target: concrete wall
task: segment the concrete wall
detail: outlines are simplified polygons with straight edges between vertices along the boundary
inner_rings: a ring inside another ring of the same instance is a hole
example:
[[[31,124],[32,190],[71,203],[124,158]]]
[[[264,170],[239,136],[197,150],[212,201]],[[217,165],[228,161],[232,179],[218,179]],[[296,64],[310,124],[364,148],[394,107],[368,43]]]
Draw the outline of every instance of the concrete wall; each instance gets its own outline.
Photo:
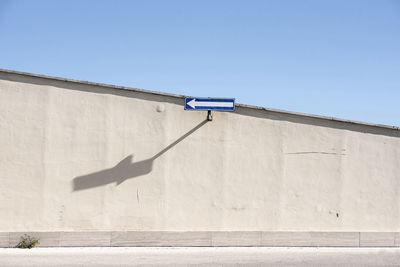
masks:
[[[0,231],[148,230],[171,231],[400,231],[400,134],[398,130],[240,106],[234,113],[214,112],[214,122],[205,122],[206,112],[184,111],[182,98],[51,79],[0,71],[0,211]]]

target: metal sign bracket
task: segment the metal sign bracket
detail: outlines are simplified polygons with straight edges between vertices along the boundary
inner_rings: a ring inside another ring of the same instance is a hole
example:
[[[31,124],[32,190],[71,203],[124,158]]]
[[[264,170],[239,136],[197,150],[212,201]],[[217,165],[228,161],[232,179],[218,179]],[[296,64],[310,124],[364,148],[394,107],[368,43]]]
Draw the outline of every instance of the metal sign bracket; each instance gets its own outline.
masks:
[[[208,110],[207,116],[207,120],[210,121],[214,120],[213,119],[213,117],[211,111],[211,110]]]

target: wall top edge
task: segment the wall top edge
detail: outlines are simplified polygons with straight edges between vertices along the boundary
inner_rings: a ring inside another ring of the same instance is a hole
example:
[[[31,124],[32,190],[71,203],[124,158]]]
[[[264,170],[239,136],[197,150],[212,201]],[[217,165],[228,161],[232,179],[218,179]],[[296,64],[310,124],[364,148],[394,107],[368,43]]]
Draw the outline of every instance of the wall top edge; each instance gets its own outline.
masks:
[[[177,99],[183,99],[190,96],[161,92],[138,88],[109,84],[86,81],[52,76],[31,73],[12,70],[4,69],[0,69],[0,73],[16,75],[56,81],[85,85],[92,86],[96,86],[111,89],[119,90],[123,90],[147,94],[160,96],[171,97]],[[372,127],[381,128],[389,130],[400,131],[400,127],[381,124],[377,124],[352,120],[345,119],[333,117],[289,111],[277,109],[258,106],[243,104],[235,103],[236,107],[247,109],[269,112],[309,118],[316,119],[332,121],[349,124],[353,124],[358,125]]]

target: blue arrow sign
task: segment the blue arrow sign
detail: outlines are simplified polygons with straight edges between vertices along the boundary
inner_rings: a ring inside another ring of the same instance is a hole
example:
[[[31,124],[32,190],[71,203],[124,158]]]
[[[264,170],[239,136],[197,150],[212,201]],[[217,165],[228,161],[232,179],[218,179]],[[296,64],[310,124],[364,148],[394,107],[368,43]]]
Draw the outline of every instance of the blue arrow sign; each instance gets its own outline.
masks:
[[[211,110],[230,111],[234,111],[235,109],[235,99],[233,98],[195,98],[191,97],[191,98],[187,97],[189,98],[185,98],[185,110]]]

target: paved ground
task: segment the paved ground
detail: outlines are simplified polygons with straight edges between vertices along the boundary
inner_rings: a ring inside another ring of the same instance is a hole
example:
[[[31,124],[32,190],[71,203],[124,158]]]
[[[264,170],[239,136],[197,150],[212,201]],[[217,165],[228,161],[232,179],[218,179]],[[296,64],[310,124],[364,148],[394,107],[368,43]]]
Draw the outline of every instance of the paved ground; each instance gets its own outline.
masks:
[[[106,248],[37,248],[29,250],[15,249],[0,249],[0,266],[400,266],[400,248]]]

